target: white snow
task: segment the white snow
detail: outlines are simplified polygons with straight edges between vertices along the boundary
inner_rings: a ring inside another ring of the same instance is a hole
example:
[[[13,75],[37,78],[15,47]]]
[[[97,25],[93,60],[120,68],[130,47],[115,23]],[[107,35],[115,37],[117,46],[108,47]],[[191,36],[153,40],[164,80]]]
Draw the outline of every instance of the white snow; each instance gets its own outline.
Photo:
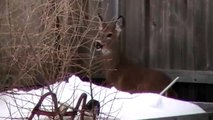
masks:
[[[100,101],[101,107],[101,112],[100,117],[103,118],[115,119],[128,120],[154,118],[162,117],[183,115],[201,113],[205,112],[203,109],[196,105],[189,102],[168,98],[157,94],[149,93],[135,94],[131,94],[124,92],[119,91],[114,88],[109,89],[103,87],[97,86],[93,84],[92,86],[94,99]],[[14,91],[9,91],[6,93],[0,93],[0,119],[5,118],[11,119],[11,117],[16,118],[24,118],[29,117],[31,111],[40,98],[40,96],[48,92],[47,88],[43,88],[36,90],[32,90],[28,92],[13,90]],[[84,92],[88,94],[87,102],[90,98],[90,90],[89,83],[83,82],[76,76],[72,76],[69,80],[69,83],[63,82],[57,83],[49,87],[57,94],[58,101],[68,104],[73,107],[75,106],[78,99],[80,95]],[[42,105],[51,105],[51,99],[52,98],[48,97]],[[13,92],[15,94],[10,94],[8,92]],[[39,119],[36,116],[35,119]],[[46,107],[42,109],[47,109]]]

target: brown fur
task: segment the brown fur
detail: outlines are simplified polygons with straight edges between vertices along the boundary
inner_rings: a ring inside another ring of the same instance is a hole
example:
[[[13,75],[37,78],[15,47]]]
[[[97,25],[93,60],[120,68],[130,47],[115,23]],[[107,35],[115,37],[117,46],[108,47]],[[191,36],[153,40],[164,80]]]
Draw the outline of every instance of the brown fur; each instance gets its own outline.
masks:
[[[121,18],[110,24],[103,23],[100,18],[100,24],[99,28],[101,33],[98,37],[96,48],[100,50],[103,54],[101,59],[104,59],[104,65],[106,76],[106,82],[110,85],[115,86],[118,90],[125,91],[131,93],[151,92],[155,93],[159,93],[167,86],[171,83],[171,79],[167,75],[160,71],[152,69],[142,67],[135,64],[129,60],[120,52],[119,47],[119,35],[121,31],[122,27],[122,23],[119,23]],[[171,89],[166,94],[170,97],[176,97],[176,93]]]

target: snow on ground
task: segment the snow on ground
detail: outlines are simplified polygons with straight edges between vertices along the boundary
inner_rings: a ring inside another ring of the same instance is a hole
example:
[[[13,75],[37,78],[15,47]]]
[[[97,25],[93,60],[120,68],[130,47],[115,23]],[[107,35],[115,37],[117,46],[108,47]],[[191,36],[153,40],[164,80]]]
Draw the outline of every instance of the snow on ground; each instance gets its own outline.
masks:
[[[119,91],[114,88],[108,89],[109,88],[100,87],[92,84],[94,98],[100,102],[101,106],[101,115],[100,113],[101,118],[117,119],[124,120],[128,120],[153,118],[162,117],[184,115],[189,114],[204,113],[204,110],[192,103],[173,99],[161,96],[157,94],[150,93],[136,94],[131,94]],[[11,115],[14,118],[25,118],[29,117],[31,111],[40,98],[40,96],[48,92],[47,88],[42,88],[37,90],[32,90],[28,92],[13,90],[6,93],[0,93],[0,119],[11,119]],[[89,83],[83,82],[76,76],[72,76],[69,80],[69,83],[63,82],[52,85],[50,87],[57,95],[58,100],[62,103],[67,103],[74,108],[79,97],[83,92],[88,94],[87,102],[90,98],[90,90]],[[51,97],[47,97],[50,99],[45,99],[44,105],[51,105]],[[13,95],[8,93],[13,92]],[[34,118],[38,119],[37,117]]]

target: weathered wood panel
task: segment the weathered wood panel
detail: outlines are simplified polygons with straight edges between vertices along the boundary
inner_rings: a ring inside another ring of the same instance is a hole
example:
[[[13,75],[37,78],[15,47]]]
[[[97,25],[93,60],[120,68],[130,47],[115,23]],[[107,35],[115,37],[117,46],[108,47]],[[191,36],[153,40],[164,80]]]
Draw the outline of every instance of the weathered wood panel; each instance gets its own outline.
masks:
[[[145,47],[147,43],[146,44],[145,35],[145,20],[143,16],[144,16],[145,8],[144,4],[145,0],[135,0],[130,2],[126,1],[123,5],[123,8],[125,12],[125,28],[123,35],[124,35],[124,45],[125,43],[124,50],[128,57],[132,58],[133,61],[137,62],[145,60],[143,57],[145,56],[149,46]],[[140,46],[143,45],[143,47]],[[142,61],[141,63],[143,63]]]
[[[206,20],[205,31],[206,36],[205,34],[206,47],[207,61],[207,67],[209,70],[213,70],[213,46],[212,48],[213,44],[213,2],[212,0],[208,0],[208,3],[205,9],[206,9],[207,12],[206,13],[207,17],[208,16]]]
[[[120,0],[120,12],[126,19],[126,24],[124,36],[124,51],[126,51],[126,55],[135,62],[139,63],[144,66],[159,68],[173,69],[196,70],[210,70],[213,66],[213,53],[211,45],[212,45],[212,33],[213,25],[212,20],[213,6],[213,2],[209,0],[144,0],[136,0],[132,1],[126,0]]]

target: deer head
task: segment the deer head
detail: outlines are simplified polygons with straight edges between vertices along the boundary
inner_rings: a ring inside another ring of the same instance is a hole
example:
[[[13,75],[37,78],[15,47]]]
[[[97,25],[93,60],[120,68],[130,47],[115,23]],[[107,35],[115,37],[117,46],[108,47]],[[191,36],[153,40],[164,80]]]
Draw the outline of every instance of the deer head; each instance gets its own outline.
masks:
[[[97,51],[101,51],[103,55],[108,55],[112,53],[112,51],[115,52],[115,48],[116,49],[118,48],[118,44],[119,36],[121,32],[124,25],[124,21],[122,16],[119,17],[111,23],[109,23],[103,22],[103,20],[101,16],[99,16],[99,33],[98,38],[95,43],[95,47]]]

